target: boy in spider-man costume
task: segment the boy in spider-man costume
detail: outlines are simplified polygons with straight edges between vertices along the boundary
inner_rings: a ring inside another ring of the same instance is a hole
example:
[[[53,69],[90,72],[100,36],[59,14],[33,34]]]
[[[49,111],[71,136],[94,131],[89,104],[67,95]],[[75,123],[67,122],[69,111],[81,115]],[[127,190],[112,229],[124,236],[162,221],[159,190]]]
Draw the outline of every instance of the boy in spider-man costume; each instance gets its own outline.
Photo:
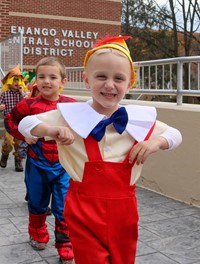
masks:
[[[33,248],[39,250],[45,248],[49,240],[49,235],[46,224],[45,224],[48,206],[50,201],[50,197],[52,196],[51,205],[52,212],[55,217],[55,247],[56,247],[62,263],[66,263],[67,260],[73,259],[73,255],[72,246],[70,241],[66,222],[63,217],[64,203],[69,184],[69,176],[59,163],[57,145],[54,140],[47,141],[43,138],[39,139],[25,138],[18,132],[18,124],[22,118],[29,115],[33,115],[57,109],[57,103],[68,102],[74,102],[75,100],[60,94],[60,88],[66,83],[66,73],[64,65],[56,58],[47,57],[39,61],[36,67],[36,79],[37,85],[40,95],[33,98],[27,98],[16,105],[11,112],[5,119],[5,126],[8,132],[18,139],[24,140],[29,144],[25,173],[25,179],[28,195],[29,223],[28,229],[30,237],[30,243]]]

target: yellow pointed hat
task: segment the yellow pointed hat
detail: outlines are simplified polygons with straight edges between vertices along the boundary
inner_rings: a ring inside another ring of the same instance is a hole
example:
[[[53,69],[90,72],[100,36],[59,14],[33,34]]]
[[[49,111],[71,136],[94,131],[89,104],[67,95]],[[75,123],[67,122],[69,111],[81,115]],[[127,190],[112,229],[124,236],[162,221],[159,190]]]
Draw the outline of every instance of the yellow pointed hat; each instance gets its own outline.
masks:
[[[22,76],[22,74],[20,70],[20,64],[17,65],[17,66],[10,70],[9,71],[6,76],[2,79],[2,83],[5,84],[8,78],[10,78],[14,76]]]
[[[109,37],[109,36],[104,38],[103,39],[98,41],[94,44],[93,48],[86,53],[84,61],[84,69],[85,69],[89,58],[94,52],[100,49],[109,48],[116,49],[122,52],[126,55],[129,60],[131,65],[132,75],[131,83],[131,87],[133,87],[136,78],[135,77],[135,72],[133,63],[132,58],[131,58],[129,49],[125,41],[126,40],[133,37],[129,36],[125,36]]]

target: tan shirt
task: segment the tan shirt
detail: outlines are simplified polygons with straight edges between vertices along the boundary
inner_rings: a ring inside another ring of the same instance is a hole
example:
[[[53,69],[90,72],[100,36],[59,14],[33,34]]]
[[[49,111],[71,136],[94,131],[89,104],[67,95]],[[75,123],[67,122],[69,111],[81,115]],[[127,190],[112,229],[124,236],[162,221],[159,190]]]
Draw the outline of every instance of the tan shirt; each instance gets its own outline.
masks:
[[[88,124],[90,124],[90,115],[87,113],[79,112],[81,116],[78,116],[75,110],[70,112],[70,103],[66,104],[62,103],[62,109],[56,110],[37,115],[33,118],[36,118],[53,126],[70,126],[74,133],[75,141],[72,145],[66,146],[61,145],[58,143],[59,158],[62,165],[72,178],[74,181],[82,181],[84,166],[85,162],[88,160],[83,139],[78,133],[80,129],[84,135],[84,129],[88,130]],[[155,108],[146,107],[142,107],[144,111],[143,117],[135,116],[131,119],[129,115],[129,121],[133,123],[133,118],[138,126],[132,125],[128,132],[126,129],[120,136],[116,131],[112,124],[107,126],[105,135],[102,140],[98,143],[103,160],[114,162],[119,162],[123,161],[128,152],[133,145],[136,137],[138,142],[139,141],[143,140],[156,118],[156,113]],[[30,131],[36,124],[33,125],[33,119],[30,115],[26,120],[21,121],[19,128],[20,132],[25,136],[29,135]],[[170,127],[166,124],[157,120],[151,137],[156,137],[166,132]],[[179,131],[173,128],[172,138],[170,138],[171,133],[167,136],[168,143],[171,139],[171,144],[170,149],[173,149],[181,143],[181,135]],[[134,184],[140,176],[143,165],[134,165],[132,172],[130,184]],[[67,122],[65,113],[70,116],[70,120]],[[74,119],[77,119],[75,124],[71,123]],[[128,113],[132,110],[134,111],[134,107],[129,109]],[[73,109],[77,103],[73,103]],[[150,117],[146,112],[150,111]],[[137,121],[144,119],[142,123]],[[80,124],[78,124],[78,119],[80,119]],[[86,131],[86,136],[90,131]],[[148,120],[144,121],[146,117]],[[91,119],[94,120],[95,116]],[[83,118],[85,114],[85,120]],[[142,131],[146,131],[143,134]],[[66,105],[66,109],[64,105]]]

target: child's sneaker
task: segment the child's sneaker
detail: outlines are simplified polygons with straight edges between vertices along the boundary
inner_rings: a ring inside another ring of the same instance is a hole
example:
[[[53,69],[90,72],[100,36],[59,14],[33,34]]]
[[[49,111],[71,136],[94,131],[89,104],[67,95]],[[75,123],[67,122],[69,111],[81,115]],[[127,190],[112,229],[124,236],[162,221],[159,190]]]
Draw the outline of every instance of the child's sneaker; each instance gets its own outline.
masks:
[[[30,245],[36,250],[44,250],[46,248],[46,244],[42,242],[40,242],[33,240],[30,236]]]
[[[74,260],[65,260],[60,258],[60,263],[63,264],[76,264],[72,261]]]
[[[74,262],[72,262],[74,257],[74,256],[71,242],[66,242],[68,243],[56,243],[56,247],[58,252],[58,254],[60,257],[60,262],[63,264],[70,264]]]

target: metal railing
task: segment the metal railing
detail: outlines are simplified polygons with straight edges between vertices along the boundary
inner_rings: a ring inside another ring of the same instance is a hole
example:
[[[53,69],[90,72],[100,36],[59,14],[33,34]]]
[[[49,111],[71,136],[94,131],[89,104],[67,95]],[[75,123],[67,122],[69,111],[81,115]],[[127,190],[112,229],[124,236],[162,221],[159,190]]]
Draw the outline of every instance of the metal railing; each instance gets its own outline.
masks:
[[[183,101],[183,96],[187,96],[200,97],[200,56],[191,56],[189,57],[180,57],[167,59],[135,62],[134,64],[136,73],[136,82],[134,87],[130,90],[128,98],[140,100],[143,95],[163,95],[168,96],[175,97],[177,105],[181,105]],[[88,91],[84,88],[84,84],[82,78],[83,67],[66,67],[68,83],[65,88],[67,93],[67,90],[76,91]]]

